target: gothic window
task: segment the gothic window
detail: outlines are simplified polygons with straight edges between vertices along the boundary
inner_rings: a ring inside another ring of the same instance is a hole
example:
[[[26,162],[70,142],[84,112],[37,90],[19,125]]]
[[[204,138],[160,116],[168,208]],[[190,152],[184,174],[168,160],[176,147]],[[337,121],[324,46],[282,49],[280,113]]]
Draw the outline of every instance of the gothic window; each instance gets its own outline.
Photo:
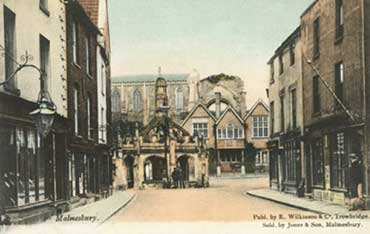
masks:
[[[178,87],[175,92],[175,104],[176,110],[182,110],[183,108],[184,102],[183,104],[184,100],[183,92],[181,88],[182,87]]]
[[[120,112],[120,93],[118,89],[115,89],[112,94],[112,111],[115,112]]]
[[[138,112],[140,112],[142,109],[142,99],[141,94],[139,90],[135,90],[133,94],[133,111]]]

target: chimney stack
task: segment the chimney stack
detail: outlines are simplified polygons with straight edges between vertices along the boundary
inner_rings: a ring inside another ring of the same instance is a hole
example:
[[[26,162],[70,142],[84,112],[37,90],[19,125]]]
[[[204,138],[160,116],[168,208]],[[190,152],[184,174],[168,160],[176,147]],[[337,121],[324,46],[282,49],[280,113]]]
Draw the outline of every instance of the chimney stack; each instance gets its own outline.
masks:
[[[219,118],[221,113],[221,93],[219,92],[215,92],[216,101],[215,105],[216,103],[216,109],[215,107],[216,114],[216,118]]]

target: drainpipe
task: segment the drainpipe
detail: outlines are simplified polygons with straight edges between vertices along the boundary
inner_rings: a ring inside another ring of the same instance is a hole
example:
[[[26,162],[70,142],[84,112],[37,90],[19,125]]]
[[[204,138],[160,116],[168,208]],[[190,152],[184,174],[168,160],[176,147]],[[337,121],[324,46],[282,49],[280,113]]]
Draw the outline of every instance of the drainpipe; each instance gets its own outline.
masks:
[[[215,106],[216,118],[217,120],[220,116],[221,112],[221,93],[219,92],[215,92],[216,102]]]
[[[369,133],[367,130],[369,127],[369,122],[367,116],[367,87],[366,66],[365,39],[365,32],[366,28],[365,23],[366,22],[365,17],[365,0],[361,0],[361,9],[362,29],[362,33],[361,37],[362,48],[361,52],[362,60],[361,60],[363,84],[363,115],[364,123],[365,121],[363,132],[364,130],[364,147],[363,145],[364,150],[363,154],[364,174],[364,181],[365,193],[366,200],[369,200],[369,170],[368,172],[369,164],[369,157],[370,152],[369,147]],[[370,208],[368,202],[366,202],[366,208],[368,209]]]

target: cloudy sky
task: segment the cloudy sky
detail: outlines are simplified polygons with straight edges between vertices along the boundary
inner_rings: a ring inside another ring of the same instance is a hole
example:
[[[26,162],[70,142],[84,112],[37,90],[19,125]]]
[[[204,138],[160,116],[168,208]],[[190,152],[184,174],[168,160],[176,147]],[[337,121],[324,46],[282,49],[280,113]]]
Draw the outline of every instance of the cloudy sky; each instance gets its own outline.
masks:
[[[247,92],[247,102],[249,106],[259,98],[266,99],[265,90],[268,78],[268,68],[266,63],[280,43],[299,25],[300,16],[313,0],[156,0],[109,0],[109,7],[112,47],[112,75],[117,76],[127,74],[156,74],[160,65],[163,73],[189,73],[194,67],[198,70],[203,78],[213,74],[224,73],[241,77],[245,82],[245,88]]]

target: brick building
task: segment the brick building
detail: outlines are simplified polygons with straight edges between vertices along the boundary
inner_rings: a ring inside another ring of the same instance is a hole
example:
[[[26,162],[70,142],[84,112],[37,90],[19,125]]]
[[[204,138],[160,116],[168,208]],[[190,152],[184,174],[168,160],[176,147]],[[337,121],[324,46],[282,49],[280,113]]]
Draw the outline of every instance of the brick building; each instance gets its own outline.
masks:
[[[98,88],[110,95],[108,81],[109,74],[105,68],[101,69],[102,62],[98,67],[98,57],[101,58],[101,52],[104,52],[105,44],[97,41],[99,38],[104,36],[98,27],[97,15],[95,14],[99,9],[98,1],[89,0],[87,1],[71,2],[67,4],[66,14],[67,36],[67,65],[68,81],[68,105],[69,127],[68,148],[69,152],[68,159],[69,176],[68,187],[68,197],[74,201],[78,201],[80,197],[89,197],[107,193],[112,183],[112,179],[111,175],[112,167],[111,155],[109,149],[108,141],[103,141],[98,137],[104,138],[98,131],[102,128],[108,129],[107,126],[102,126],[99,121],[99,112],[102,108],[109,106],[109,101],[103,104],[99,98]],[[108,55],[103,53],[103,66],[109,64]],[[102,119],[105,114],[105,120],[109,119],[109,112],[103,111]],[[107,89],[103,90],[104,85]],[[100,72],[104,72],[103,76]]]

